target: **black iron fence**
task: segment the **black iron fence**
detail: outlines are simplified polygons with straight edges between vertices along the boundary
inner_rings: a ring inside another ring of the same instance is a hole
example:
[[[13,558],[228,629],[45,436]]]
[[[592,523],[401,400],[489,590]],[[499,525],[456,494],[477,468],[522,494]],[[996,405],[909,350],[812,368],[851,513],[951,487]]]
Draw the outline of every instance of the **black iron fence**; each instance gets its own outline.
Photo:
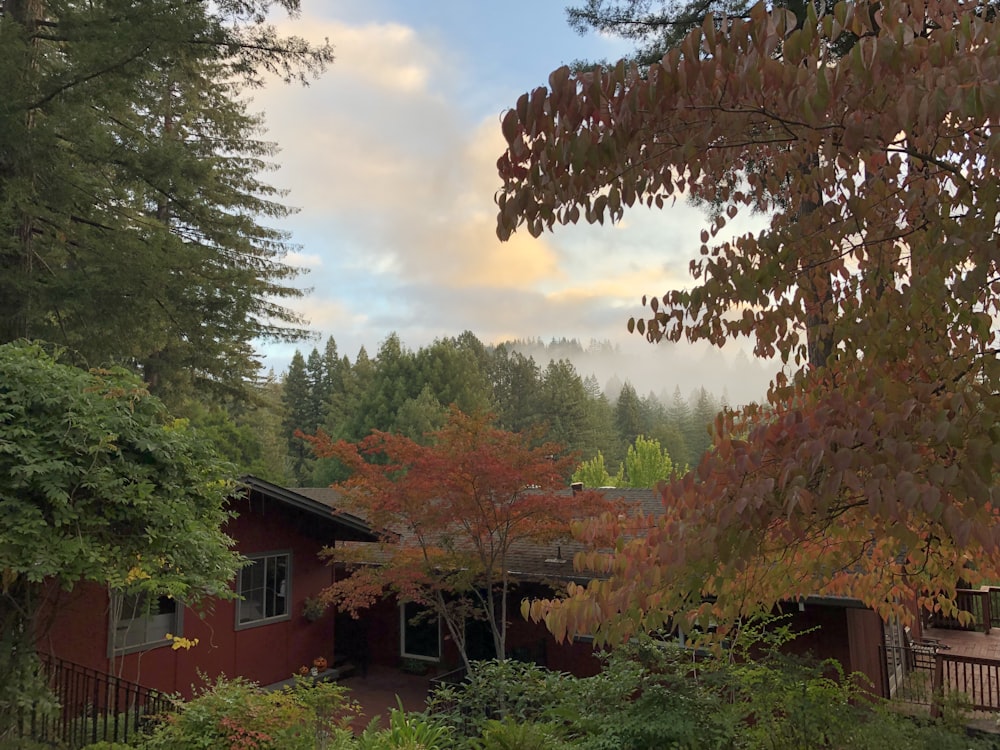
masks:
[[[140,734],[153,717],[174,707],[174,699],[163,693],[126,680],[50,656],[40,654],[41,670],[59,706],[55,711],[38,704],[22,708],[15,726],[21,736],[70,748],[75,748],[100,741],[127,742]]]

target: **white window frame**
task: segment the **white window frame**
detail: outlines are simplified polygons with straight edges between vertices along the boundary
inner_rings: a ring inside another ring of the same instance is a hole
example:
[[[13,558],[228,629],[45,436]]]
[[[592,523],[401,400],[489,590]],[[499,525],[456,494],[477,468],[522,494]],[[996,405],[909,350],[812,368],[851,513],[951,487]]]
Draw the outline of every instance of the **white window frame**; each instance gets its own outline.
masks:
[[[241,630],[291,620],[291,606],[293,571],[291,550],[280,550],[264,553],[245,555],[251,563],[241,568],[237,576],[237,599],[235,608],[235,630]],[[250,583],[248,579],[251,569],[259,563],[264,563],[264,568],[262,586],[258,587],[261,592],[261,601],[257,603],[246,598],[244,587]],[[283,581],[274,580],[273,585],[268,585],[268,566],[273,562],[276,573],[279,561],[283,561],[285,574]],[[267,597],[272,598],[272,602],[275,606],[278,598],[283,600],[283,611],[279,614],[267,615]],[[257,606],[256,617],[250,609]],[[264,611],[259,611],[262,606]]]
[[[154,595],[145,592],[127,593],[120,591],[112,591],[110,599],[110,609],[108,643],[109,656],[116,656],[148,650],[167,645],[171,642],[165,638],[166,634],[183,636],[183,604],[168,597],[156,595],[158,609],[167,601],[172,602],[173,612],[151,614],[144,601],[150,601]]]
[[[400,652],[401,658],[412,659],[436,663],[441,662],[442,644],[441,618],[434,614],[433,622],[436,627],[437,637],[437,653],[433,656],[408,652],[406,634],[409,626],[409,620],[418,613],[411,613],[410,619],[407,617],[406,606],[417,607],[422,606],[411,602],[399,602],[400,623]],[[432,621],[428,618],[425,624],[430,625]]]

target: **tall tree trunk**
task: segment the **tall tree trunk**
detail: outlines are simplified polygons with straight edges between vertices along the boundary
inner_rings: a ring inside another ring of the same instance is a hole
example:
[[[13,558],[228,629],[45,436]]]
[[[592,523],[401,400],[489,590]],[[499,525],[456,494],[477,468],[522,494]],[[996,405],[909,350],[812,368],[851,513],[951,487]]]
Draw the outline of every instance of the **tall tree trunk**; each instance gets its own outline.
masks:
[[[34,269],[33,237],[35,228],[33,218],[27,211],[18,207],[10,226],[11,238],[0,255],[0,343],[28,337],[32,293],[31,282]],[[13,54],[20,52],[23,81],[28,91],[34,86],[33,79],[37,70],[37,41],[33,38],[45,11],[43,0],[7,0],[0,7],[0,23],[20,26],[26,44]],[[30,141],[36,114],[34,110],[28,109],[24,114],[24,143],[19,155],[11,155],[10,162],[0,157],[0,193],[4,192],[4,183],[18,191],[28,188],[28,193],[15,198],[14,204],[26,205],[34,191],[34,171],[32,162]],[[3,53],[11,54],[11,49]]]

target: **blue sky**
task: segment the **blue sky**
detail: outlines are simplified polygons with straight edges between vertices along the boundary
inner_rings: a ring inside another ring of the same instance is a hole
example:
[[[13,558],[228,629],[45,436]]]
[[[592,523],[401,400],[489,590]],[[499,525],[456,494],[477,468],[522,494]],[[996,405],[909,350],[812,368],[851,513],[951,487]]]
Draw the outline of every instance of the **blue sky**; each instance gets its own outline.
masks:
[[[483,0],[302,0],[302,16],[278,22],[282,31],[318,41],[328,37],[335,47],[336,60],[323,77],[305,88],[274,84],[254,93],[253,108],[265,114],[268,138],[280,147],[272,183],[289,191],[285,202],[301,210],[283,224],[299,249],[288,260],[310,271],[299,282],[311,292],[293,306],[309,320],[320,339],[297,345],[304,351],[332,336],[352,360],[362,344],[372,355],[392,330],[412,349],[468,329],[488,343],[514,337],[608,339],[623,347],[619,375],[643,390],[704,385],[720,393],[725,383],[735,401],[762,395],[768,371],[732,370],[734,349],[648,344],[625,331],[628,316],[641,313],[640,296],[690,284],[686,266],[697,251],[703,215],[682,203],[666,211],[633,210],[619,226],[568,226],[536,240],[521,232],[506,244],[496,240],[494,194],[499,185],[494,163],[503,150],[499,116],[524,92],[545,83],[550,70],[577,59],[618,58],[629,49],[621,41],[573,32],[566,22],[563,2],[512,0],[500,3]],[[282,372],[296,346],[264,346],[265,365]],[[751,228],[736,222],[730,226],[734,234]]]

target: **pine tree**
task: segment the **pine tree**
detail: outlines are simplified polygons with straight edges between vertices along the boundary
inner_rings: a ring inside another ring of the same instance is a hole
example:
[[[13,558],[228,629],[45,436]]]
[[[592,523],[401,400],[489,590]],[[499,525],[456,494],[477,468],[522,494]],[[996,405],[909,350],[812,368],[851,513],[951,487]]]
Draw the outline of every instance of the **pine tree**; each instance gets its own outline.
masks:
[[[297,271],[284,263],[288,236],[270,225],[289,215],[278,190],[258,179],[273,154],[273,146],[259,139],[261,119],[248,111],[242,92],[268,72],[292,79],[318,72],[333,58],[329,45],[314,48],[299,39],[279,37],[263,19],[273,4],[295,12],[298,0],[233,2],[146,0],[142,3],[23,1],[0,4],[0,245],[0,342],[25,337],[48,339],[67,346],[87,365],[123,364],[139,371],[157,393],[180,400],[191,387],[241,389],[259,369],[252,344],[260,339],[292,340],[302,335],[301,320],[281,303],[302,293],[289,284]]]
[[[289,469],[297,485],[302,485],[310,470],[310,451],[308,445],[294,434],[298,430],[310,432],[309,421],[311,417],[311,394],[305,359],[297,349],[293,356],[284,379],[282,400],[285,408],[285,416],[283,424],[287,440],[290,463]]]

